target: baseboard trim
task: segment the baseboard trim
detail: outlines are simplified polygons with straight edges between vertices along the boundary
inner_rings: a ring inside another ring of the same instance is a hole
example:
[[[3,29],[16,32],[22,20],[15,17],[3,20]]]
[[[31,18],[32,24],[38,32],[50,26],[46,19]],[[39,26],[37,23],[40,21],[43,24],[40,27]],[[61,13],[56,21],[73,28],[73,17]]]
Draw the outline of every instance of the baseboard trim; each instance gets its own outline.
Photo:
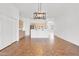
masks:
[[[17,42],[17,41],[14,42],[4,48],[0,50],[0,52],[13,44]]]
[[[72,41],[64,39],[62,36],[55,33],[55,37],[56,36],[59,38],[64,40],[77,46],[79,46],[78,44],[72,42]]]

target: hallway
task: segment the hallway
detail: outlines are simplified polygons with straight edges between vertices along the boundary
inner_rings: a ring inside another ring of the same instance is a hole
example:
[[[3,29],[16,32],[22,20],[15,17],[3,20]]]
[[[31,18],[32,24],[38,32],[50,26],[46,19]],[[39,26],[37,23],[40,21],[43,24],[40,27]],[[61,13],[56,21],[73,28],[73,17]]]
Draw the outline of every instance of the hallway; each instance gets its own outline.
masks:
[[[25,55],[32,56],[36,56],[41,55],[39,56],[43,55],[46,56],[50,56],[55,55],[53,56],[58,55],[56,56],[61,55],[72,55],[70,56],[75,55],[79,55],[78,51],[79,53],[79,47],[71,43],[61,39],[55,36],[55,41],[54,42],[50,42],[50,40],[46,39],[31,39],[28,37],[27,37],[20,39],[20,41],[19,42],[15,42],[11,45],[7,47],[0,51],[0,55],[5,56],[27,56]]]

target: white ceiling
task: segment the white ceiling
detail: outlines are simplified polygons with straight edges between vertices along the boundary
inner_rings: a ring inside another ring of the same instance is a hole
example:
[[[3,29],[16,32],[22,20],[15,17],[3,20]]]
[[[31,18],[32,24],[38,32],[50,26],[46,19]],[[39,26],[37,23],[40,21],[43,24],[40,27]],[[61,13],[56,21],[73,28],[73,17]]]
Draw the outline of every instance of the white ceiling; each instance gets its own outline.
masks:
[[[70,3],[72,4],[62,3],[42,3],[42,10],[46,10],[48,18],[49,17],[50,18],[54,17],[58,17],[64,15],[66,11],[71,10],[77,9],[78,12],[79,8],[79,4],[75,3],[77,4],[74,4]],[[17,8],[18,9],[19,9],[21,15],[27,18],[31,17],[33,12],[38,8],[38,4],[34,3],[13,3],[9,4],[5,4],[3,5],[13,6]],[[4,4],[0,4],[0,6],[2,5]]]

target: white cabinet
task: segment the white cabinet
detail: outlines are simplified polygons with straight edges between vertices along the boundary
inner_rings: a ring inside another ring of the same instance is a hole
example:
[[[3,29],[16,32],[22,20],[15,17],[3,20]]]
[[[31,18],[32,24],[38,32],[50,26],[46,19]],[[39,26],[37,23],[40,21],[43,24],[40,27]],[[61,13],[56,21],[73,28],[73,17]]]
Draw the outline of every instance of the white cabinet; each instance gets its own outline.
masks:
[[[31,32],[31,38],[49,38],[49,32],[46,30],[36,30],[32,29]]]

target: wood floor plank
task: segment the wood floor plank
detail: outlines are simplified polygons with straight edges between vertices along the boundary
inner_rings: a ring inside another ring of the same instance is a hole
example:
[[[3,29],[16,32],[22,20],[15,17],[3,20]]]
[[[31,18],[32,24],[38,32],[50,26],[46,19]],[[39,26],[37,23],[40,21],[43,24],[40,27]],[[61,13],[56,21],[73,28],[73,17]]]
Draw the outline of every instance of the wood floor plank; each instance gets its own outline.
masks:
[[[50,43],[50,40],[46,38],[47,39],[39,38],[41,39],[36,38],[38,39],[31,39],[30,37],[26,37],[19,40],[21,41],[17,42],[13,43],[13,44],[6,48],[1,51],[0,50],[0,55],[3,56],[65,56],[63,55],[68,56],[79,56],[79,46],[77,46],[73,44],[62,39],[55,36],[55,38],[54,42]]]

